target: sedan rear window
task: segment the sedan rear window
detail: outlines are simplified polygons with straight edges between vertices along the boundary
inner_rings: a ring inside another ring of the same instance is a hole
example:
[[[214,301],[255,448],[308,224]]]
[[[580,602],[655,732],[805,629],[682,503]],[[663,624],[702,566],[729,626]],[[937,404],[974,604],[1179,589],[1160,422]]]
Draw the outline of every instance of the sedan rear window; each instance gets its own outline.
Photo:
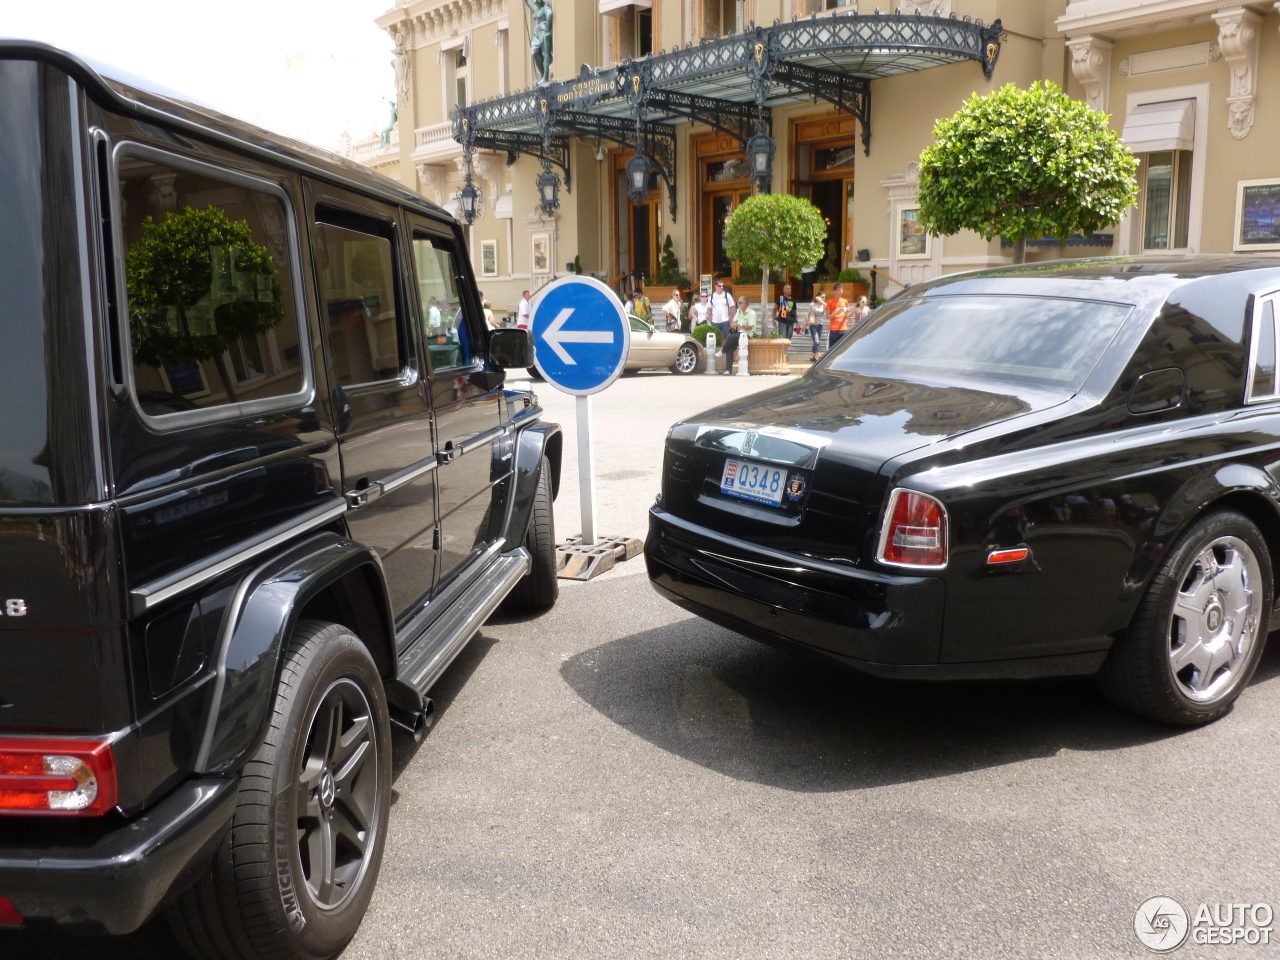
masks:
[[[1130,306],[1102,302],[1020,296],[970,295],[906,299],[883,306],[839,345],[825,365],[825,369],[899,378],[989,380],[1063,389],[1075,393],[1093,369],[1129,312]]]

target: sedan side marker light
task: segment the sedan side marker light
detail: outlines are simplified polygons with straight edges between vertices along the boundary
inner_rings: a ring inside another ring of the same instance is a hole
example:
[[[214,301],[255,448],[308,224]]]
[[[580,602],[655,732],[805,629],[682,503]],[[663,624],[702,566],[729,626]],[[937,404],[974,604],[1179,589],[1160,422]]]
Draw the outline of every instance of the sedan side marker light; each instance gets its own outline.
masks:
[[[20,927],[24,925],[24,919],[22,915],[10,900],[0,896],[0,927]]]
[[[1014,563],[1024,560],[1029,556],[1029,549],[1024,547],[999,550],[992,551],[989,555],[986,561],[988,565],[996,565]]]

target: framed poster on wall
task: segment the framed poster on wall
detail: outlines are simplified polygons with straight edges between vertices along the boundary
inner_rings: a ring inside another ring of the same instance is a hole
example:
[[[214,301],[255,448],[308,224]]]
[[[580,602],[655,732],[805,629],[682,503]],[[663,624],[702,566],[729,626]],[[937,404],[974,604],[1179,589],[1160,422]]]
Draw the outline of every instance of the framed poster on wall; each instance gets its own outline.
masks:
[[[482,240],[481,245],[481,276],[486,277],[498,277],[498,270],[497,261],[498,257],[496,240]]]
[[[532,252],[531,257],[531,273],[536,274],[546,274],[551,272],[550,234],[546,232],[531,233]]]
[[[1234,251],[1280,250],[1280,178],[1238,181],[1235,217]]]
[[[929,259],[932,255],[930,238],[919,218],[919,205],[912,204],[899,207],[897,220],[895,224],[897,259]]]

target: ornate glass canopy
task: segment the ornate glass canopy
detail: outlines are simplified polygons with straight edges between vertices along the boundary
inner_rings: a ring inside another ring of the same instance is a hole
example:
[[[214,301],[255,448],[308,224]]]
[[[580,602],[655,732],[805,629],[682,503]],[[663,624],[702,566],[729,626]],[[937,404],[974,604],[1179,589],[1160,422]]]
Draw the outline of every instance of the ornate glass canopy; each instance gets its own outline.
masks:
[[[869,156],[871,140],[871,80],[966,60],[978,61],[989,80],[995,67],[1005,35],[1000,20],[988,25],[977,19],[877,12],[871,15],[839,14],[748,28],[742,33],[704,41],[598,71],[585,66],[574,80],[553,82],[454,110],[454,135],[469,159],[477,148],[506,152],[509,165],[522,153],[540,159],[545,173],[554,165],[563,170],[565,189],[571,188],[570,139],[575,136],[609,140],[648,158],[652,169],[667,183],[672,219],[675,215],[675,123],[700,122],[738,139],[744,148],[759,129],[771,132],[771,107],[821,99],[858,118],[864,149]]]

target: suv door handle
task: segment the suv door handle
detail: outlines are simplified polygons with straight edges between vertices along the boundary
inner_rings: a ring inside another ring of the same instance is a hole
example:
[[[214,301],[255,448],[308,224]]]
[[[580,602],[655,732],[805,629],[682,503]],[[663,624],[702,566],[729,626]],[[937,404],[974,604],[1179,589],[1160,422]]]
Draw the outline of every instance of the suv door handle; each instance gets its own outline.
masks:
[[[355,509],[365,506],[379,498],[383,491],[380,483],[372,483],[366,478],[361,478],[357,483],[356,487],[346,492],[345,497],[349,508]]]
[[[445,447],[437,452],[437,462],[442,466],[452,462],[457,455],[457,451],[454,447],[452,441],[446,443]]]

